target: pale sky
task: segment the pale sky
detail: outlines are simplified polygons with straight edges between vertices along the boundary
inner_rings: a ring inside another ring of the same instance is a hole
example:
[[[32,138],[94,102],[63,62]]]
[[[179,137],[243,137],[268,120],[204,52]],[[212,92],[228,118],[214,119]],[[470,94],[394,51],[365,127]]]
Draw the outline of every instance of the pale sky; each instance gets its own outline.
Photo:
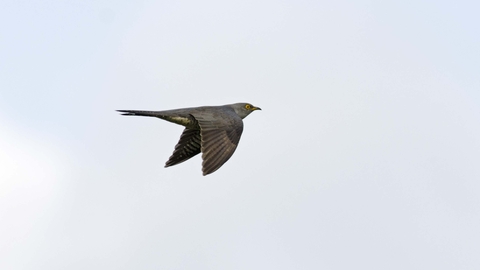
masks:
[[[0,10],[0,269],[365,269],[480,269],[480,17],[480,2],[470,1],[131,1],[1,1]],[[175,167],[164,168],[184,127],[157,119],[119,116],[117,109],[161,110],[206,105],[220,105],[246,101],[263,108],[244,119],[244,131],[236,152],[220,170],[203,178],[200,155]]]

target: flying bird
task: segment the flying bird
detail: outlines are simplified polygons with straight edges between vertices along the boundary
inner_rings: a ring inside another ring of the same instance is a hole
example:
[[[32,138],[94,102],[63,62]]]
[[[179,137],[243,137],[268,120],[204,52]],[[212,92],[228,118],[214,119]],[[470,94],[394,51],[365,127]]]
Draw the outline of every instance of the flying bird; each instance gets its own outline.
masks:
[[[125,115],[156,117],[171,122],[184,126],[186,126],[175,148],[173,153],[165,165],[165,167],[176,165],[185,161],[202,152],[202,171],[204,176],[212,173],[219,169],[233,154],[239,142],[243,129],[243,119],[256,110],[262,110],[248,103],[237,103],[222,106],[207,106],[159,111],[117,110]]]

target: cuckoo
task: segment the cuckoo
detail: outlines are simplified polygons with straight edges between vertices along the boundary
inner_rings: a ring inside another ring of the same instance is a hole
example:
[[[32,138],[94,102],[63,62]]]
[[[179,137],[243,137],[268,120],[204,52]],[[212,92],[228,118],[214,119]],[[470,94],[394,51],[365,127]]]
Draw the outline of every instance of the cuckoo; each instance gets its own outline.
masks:
[[[202,171],[204,176],[212,173],[219,169],[233,154],[236,149],[243,131],[243,119],[249,115],[253,111],[261,109],[248,103],[236,103],[222,106],[207,106],[159,111],[118,110],[123,115],[144,116],[155,117],[181,125],[186,126],[175,148],[173,153],[164,166],[167,167],[179,164],[202,152]]]

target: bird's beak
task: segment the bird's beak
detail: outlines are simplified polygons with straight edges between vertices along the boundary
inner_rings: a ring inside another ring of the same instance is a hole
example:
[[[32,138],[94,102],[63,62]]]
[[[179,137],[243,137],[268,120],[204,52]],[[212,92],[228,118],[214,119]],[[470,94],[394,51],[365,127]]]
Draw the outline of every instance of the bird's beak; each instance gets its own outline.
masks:
[[[253,111],[256,110],[261,110],[261,108],[257,107],[253,107],[252,109]]]

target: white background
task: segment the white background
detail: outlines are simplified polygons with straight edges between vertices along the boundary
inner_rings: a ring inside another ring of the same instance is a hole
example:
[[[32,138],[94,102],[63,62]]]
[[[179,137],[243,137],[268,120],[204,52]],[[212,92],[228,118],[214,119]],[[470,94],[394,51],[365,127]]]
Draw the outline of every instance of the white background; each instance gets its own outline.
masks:
[[[0,269],[454,269],[480,269],[480,73],[480,5],[476,1],[195,1],[1,1],[0,8]],[[184,127],[152,118],[118,116],[116,109],[161,110],[204,105],[219,105],[246,101],[262,108],[244,120],[245,128],[237,152],[219,171],[203,178],[200,155],[172,168],[163,169]]]

